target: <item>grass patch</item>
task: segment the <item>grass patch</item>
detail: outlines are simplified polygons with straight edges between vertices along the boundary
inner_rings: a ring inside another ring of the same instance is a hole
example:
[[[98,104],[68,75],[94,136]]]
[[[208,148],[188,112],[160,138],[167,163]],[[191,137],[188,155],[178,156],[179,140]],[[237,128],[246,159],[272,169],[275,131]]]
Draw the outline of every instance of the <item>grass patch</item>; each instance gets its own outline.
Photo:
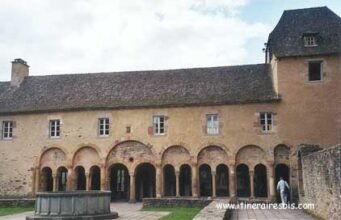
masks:
[[[178,207],[174,208],[143,208],[142,211],[160,211],[171,212],[170,214],[161,218],[160,220],[189,220],[193,219],[196,214],[202,209],[200,208],[185,208]]]
[[[0,207],[0,216],[4,216],[14,214],[30,211],[32,211],[35,209],[31,207]]]

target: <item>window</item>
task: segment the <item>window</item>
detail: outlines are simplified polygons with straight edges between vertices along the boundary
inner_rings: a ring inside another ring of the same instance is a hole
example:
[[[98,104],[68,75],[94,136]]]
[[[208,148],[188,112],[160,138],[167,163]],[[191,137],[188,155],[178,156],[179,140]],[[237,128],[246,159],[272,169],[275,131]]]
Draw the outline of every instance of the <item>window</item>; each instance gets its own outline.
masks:
[[[309,73],[309,81],[321,81],[322,79],[322,61],[311,61],[308,63]]]
[[[273,114],[271,113],[260,113],[260,118],[261,128],[263,132],[269,132],[273,130]]]
[[[131,126],[126,126],[126,133],[131,133]]]
[[[304,36],[304,46],[306,47],[310,47],[317,46],[316,36],[312,35],[307,35],[309,36]]]
[[[51,138],[52,138],[60,137],[60,120],[50,120],[49,123],[49,134]]]
[[[109,122],[109,118],[100,118],[99,121],[99,136],[108,136],[109,134],[109,129],[110,127]]]
[[[209,114],[207,115],[206,116],[206,133],[212,135],[220,134],[219,133],[219,122],[218,115],[216,114]]]
[[[153,125],[154,135],[164,135],[165,133],[165,117],[163,116],[153,116]]]
[[[3,139],[12,139],[13,123],[12,121],[3,121],[2,126],[2,135]]]

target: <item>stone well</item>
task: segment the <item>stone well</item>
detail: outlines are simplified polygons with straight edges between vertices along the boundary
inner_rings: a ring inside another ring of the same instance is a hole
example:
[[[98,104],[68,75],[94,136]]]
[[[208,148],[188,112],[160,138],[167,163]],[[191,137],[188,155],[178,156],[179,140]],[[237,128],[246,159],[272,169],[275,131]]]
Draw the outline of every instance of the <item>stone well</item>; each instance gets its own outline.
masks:
[[[38,220],[36,219],[52,220],[56,219],[60,220],[83,219],[113,219],[118,218],[118,212],[110,212],[110,197],[111,193],[108,191],[76,191],[72,192],[65,192],[41,193],[37,193],[35,207],[35,212],[33,216],[27,216],[25,220]]]

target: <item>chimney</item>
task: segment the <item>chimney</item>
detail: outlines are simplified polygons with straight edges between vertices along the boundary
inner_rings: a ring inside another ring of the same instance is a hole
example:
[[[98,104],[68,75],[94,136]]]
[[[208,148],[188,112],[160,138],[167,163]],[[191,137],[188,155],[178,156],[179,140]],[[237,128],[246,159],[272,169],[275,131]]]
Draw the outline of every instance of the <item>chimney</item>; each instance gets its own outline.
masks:
[[[20,58],[18,58],[13,61],[12,62],[11,81],[11,86],[14,86],[19,87],[22,82],[29,74],[29,67],[27,64],[27,62]]]

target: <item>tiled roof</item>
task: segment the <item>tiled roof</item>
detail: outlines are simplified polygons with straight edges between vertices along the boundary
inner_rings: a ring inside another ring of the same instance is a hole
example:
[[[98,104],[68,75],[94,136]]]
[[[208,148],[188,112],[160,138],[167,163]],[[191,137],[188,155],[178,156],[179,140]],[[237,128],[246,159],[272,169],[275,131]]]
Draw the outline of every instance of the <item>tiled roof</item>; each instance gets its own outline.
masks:
[[[0,82],[0,114],[24,113],[30,112],[62,111],[96,109],[116,109],[127,108],[160,107],[197,106],[231,104],[272,102],[278,100],[273,88],[269,63],[253,65],[185,69],[150,71],[122,72],[107,73],[77,74],[33,76],[26,77],[19,87],[11,87],[8,82]]]

